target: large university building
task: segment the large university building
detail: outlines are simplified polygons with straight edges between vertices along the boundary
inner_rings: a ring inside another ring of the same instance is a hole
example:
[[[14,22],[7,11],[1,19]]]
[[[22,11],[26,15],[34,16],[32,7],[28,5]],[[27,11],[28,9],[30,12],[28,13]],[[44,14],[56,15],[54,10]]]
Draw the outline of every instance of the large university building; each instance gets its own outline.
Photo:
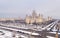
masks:
[[[28,16],[29,15],[26,15],[25,22],[28,24],[36,23],[40,23],[51,20],[53,19],[51,17],[48,17],[47,19],[42,16],[44,15],[38,14],[37,15],[35,11],[33,11],[32,15]]]

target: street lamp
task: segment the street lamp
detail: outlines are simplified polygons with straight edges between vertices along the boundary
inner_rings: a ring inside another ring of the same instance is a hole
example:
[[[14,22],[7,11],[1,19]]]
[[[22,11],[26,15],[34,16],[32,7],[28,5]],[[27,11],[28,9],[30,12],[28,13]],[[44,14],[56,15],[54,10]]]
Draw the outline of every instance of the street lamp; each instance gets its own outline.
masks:
[[[57,24],[56,29],[57,29],[56,34],[56,38],[60,37],[58,35],[59,30],[59,26]]]

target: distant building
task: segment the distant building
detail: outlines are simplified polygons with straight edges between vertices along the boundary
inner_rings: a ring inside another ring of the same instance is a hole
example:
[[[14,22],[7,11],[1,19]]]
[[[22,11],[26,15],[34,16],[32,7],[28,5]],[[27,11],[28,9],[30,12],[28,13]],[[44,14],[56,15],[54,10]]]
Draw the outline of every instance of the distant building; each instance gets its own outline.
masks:
[[[52,19],[53,18],[48,16],[47,21],[52,20]]]
[[[0,18],[0,23],[1,21],[4,22],[5,21],[10,23],[10,22],[14,21],[12,22],[21,23],[25,23],[29,24],[36,23],[34,24],[41,23],[48,21],[53,19],[50,17],[47,18],[47,19],[42,16],[44,15],[40,14],[37,14],[35,11],[35,9],[32,13],[32,15],[26,15],[26,18],[25,19],[19,18]]]
[[[9,20],[13,21],[16,20],[21,20],[21,18],[0,18],[0,21],[4,21]]]
[[[35,11],[33,11],[32,15],[29,15],[31,16],[26,15],[25,22],[28,24],[36,23],[40,23],[51,20],[53,19],[50,17],[46,18],[48,19],[43,18],[43,15],[39,14],[37,15]]]

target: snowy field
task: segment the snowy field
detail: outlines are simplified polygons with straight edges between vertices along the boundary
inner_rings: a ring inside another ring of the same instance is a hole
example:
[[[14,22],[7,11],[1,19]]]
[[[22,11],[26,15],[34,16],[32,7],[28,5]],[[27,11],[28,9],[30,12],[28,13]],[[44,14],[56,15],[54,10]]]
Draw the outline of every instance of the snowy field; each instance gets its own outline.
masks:
[[[1,32],[0,34],[0,38],[17,38],[19,36],[18,33],[16,37],[12,37],[13,35],[13,33],[8,31],[2,30],[0,28],[0,32],[1,30],[4,34],[5,35],[1,35]],[[49,38],[54,38],[56,37],[48,36],[46,37]],[[29,38],[22,35],[20,36],[22,37]],[[54,32],[50,32],[48,33],[52,33]]]
[[[18,37],[22,37],[22,38],[29,38],[23,35],[15,34],[15,37],[13,37],[14,33],[13,32],[9,32],[10,31],[2,30],[0,29],[0,38],[18,38]],[[29,33],[27,32],[27,33]],[[4,34],[3,33],[4,33]],[[3,35],[2,35],[3,34]]]
[[[48,36],[46,37],[49,38],[54,38],[56,37]]]
[[[3,30],[0,29],[0,31],[1,31],[5,34],[3,35],[2,36],[0,32],[0,38],[12,38],[12,32],[7,31]]]

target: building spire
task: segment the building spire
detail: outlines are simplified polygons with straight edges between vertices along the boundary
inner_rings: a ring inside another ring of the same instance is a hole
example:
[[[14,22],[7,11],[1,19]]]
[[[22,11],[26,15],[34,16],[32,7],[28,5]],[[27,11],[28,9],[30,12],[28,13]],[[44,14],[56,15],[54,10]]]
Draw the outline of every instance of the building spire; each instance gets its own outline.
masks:
[[[34,9],[32,15],[34,17],[36,17],[37,15]]]

